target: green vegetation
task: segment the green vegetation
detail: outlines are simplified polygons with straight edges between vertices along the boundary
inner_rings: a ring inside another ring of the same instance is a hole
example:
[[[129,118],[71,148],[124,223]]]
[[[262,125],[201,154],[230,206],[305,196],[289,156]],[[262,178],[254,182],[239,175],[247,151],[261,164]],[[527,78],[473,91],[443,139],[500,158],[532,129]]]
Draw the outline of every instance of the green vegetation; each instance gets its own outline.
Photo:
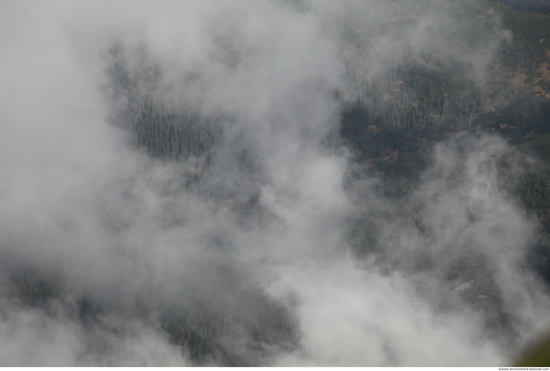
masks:
[[[357,160],[363,167],[365,176],[374,175],[379,181],[378,192],[406,205],[410,200],[406,197],[416,189],[421,172],[428,167],[430,148],[441,141],[460,141],[469,135],[496,134],[502,137],[514,148],[501,158],[494,159],[502,172],[502,187],[521,204],[527,216],[539,221],[541,230],[550,234],[550,36],[550,15],[517,12],[498,1],[487,1],[494,13],[501,16],[504,27],[513,31],[514,39],[501,45],[482,82],[467,78],[465,65],[424,65],[414,60],[402,60],[395,62],[381,75],[362,86],[361,99],[348,105],[341,115],[341,135],[353,149]],[[384,223],[384,211],[359,216],[349,223],[349,240],[357,255],[376,259],[378,266],[393,264],[391,248],[383,245],[382,227],[390,224],[397,228],[414,228],[423,236],[429,236],[421,216],[422,205],[409,205],[404,207],[402,219]],[[474,251],[453,266],[444,268],[450,281],[476,282],[475,289],[461,291],[461,297],[483,312],[488,326],[508,321],[506,314],[499,311],[499,295],[495,284],[482,275],[484,261]],[[527,264],[550,284],[550,243],[540,243],[529,254]],[[406,261],[408,270],[421,272],[437,263],[429,261],[429,255],[417,250]],[[480,28],[474,32],[483,32],[483,27],[491,28],[491,14],[481,13],[474,6],[470,19],[479,19]]]
[[[443,64],[436,61],[430,66],[411,60],[401,60],[396,62],[382,74],[363,86],[360,100],[347,106],[341,117],[341,134],[355,151],[358,161],[368,167],[375,168],[388,179],[387,189],[395,189],[396,179],[402,178],[413,180],[426,165],[424,152],[435,143],[475,133],[485,132],[502,135],[511,145],[520,146],[521,151],[529,147],[528,143],[550,132],[550,39],[540,35],[550,35],[550,15],[517,12],[499,1],[488,0],[479,3],[468,10],[468,18],[479,21],[468,30],[472,37],[480,33],[489,32],[495,21],[495,15],[501,17],[504,27],[512,31],[514,38],[501,46],[485,77],[486,81],[479,83],[467,77],[468,65]],[[550,205],[546,189],[546,174],[528,175],[514,193],[520,197],[528,211],[539,213],[546,229],[550,227],[546,221],[546,211]],[[530,145],[540,159],[549,164],[547,155],[544,151],[546,143],[542,139]],[[357,38],[357,43],[364,42],[360,33],[355,32],[352,36]],[[486,13],[487,7],[492,8],[491,12]]]
[[[550,63],[550,39],[545,39],[540,36],[550,34],[550,17],[529,13],[519,13],[496,1],[486,1],[484,6],[472,9],[466,17],[480,20],[468,30],[470,37],[489,32],[493,26],[495,14],[502,17],[505,28],[513,32],[514,37],[512,41],[501,46],[488,74],[486,83],[480,85],[474,79],[468,80],[468,65],[456,63],[452,65],[435,60],[429,67],[417,61],[405,60],[392,61],[391,66],[379,78],[369,82],[363,89],[358,105],[368,112],[369,124],[388,130],[410,132],[439,133],[449,130],[455,132],[461,130],[475,129],[479,124],[475,122],[476,117],[489,109],[493,112],[505,107],[519,99],[528,99],[535,95],[545,98],[538,101],[529,108],[548,102],[545,88],[548,82],[544,63]],[[488,6],[493,5],[493,13],[485,13]],[[357,109],[353,104],[348,110],[348,114]],[[359,34],[356,41],[365,43]],[[349,124],[343,119],[343,126]]]
[[[161,325],[172,343],[182,347],[189,356],[191,361],[198,365],[213,359],[222,364],[230,366],[250,366],[245,361],[251,354],[240,354],[251,349],[258,354],[270,351],[275,347],[285,349],[295,345],[298,336],[292,318],[285,307],[268,297],[259,290],[240,291],[240,299],[246,303],[246,312],[216,309],[216,305],[210,305],[199,300],[187,299],[185,304],[170,308],[165,308],[161,318]],[[24,305],[37,308],[48,308],[65,297],[62,281],[51,274],[45,274],[32,269],[22,269],[12,276],[12,297],[17,298]],[[83,323],[89,325],[101,325],[101,315],[108,315],[110,308],[86,297],[74,297],[74,315]],[[141,313],[135,313],[145,318],[149,315],[145,305]],[[227,344],[240,344],[228,349]],[[248,341],[249,345],[242,343]]]
[[[107,72],[110,79],[108,91],[116,109],[111,119],[114,124],[128,130],[132,137],[133,144],[139,148],[145,148],[150,155],[156,158],[173,161],[186,159],[190,157],[200,157],[216,145],[221,138],[221,128],[217,120],[202,118],[191,110],[181,106],[168,107],[166,104],[160,103],[163,90],[162,75],[161,69],[148,60],[144,55],[140,55],[138,67],[130,70],[127,65],[125,52],[122,46],[115,44],[110,50],[110,64]]]
[[[515,367],[550,367],[550,336],[548,334],[533,344],[522,353],[518,358],[514,364]]]

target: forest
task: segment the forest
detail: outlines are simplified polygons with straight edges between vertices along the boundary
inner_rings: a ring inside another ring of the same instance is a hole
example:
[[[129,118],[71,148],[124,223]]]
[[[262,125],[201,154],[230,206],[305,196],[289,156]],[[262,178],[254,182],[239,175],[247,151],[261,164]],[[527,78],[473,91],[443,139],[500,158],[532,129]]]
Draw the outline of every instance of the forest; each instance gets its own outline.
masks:
[[[51,206],[31,208],[12,218],[32,221],[29,233],[8,223],[2,228],[2,302],[10,304],[0,311],[5,318],[20,318],[9,310],[13,307],[25,314],[74,323],[83,345],[67,363],[81,365],[159,365],[172,357],[156,354],[141,362],[131,343],[161,344],[190,366],[357,365],[456,365],[465,354],[488,364],[495,361],[537,366],[548,361],[517,358],[544,316],[531,308],[546,301],[550,288],[550,16],[542,6],[537,14],[507,1],[392,1],[383,4],[375,0],[340,9],[298,1],[240,9],[269,19],[284,36],[271,36],[272,29],[241,30],[238,11],[212,12],[215,26],[208,30],[211,53],[203,57],[194,43],[197,64],[187,68],[177,51],[162,60],[163,46],[127,42],[133,38],[111,38],[101,56],[101,96],[106,102],[106,124],[123,139],[113,147],[115,170],[101,170],[81,181],[85,190],[73,197],[52,196]],[[425,325],[427,338],[446,337],[441,326],[427,322],[441,314],[451,333],[466,332],[446,344],[441,357],[416,358],[414,345],[396,329],[386,330],[382,324],[404,318],[402,326],[418,336]],[[352,306],[362,304],[376,314],[360,320],[369,335],[348,336],[350,343],[334,344],[348,335],[315,329],[315,319],[355,334],[348,325],[363,315],[350,314]],[[52,174],[71,196],[74,172]],[[367,361],[353,347],[359,340],[371,345]],[[409,306],[419,309],[416,317],[394,308]],[[0,336],[17,330],[0,322]],[[290,39],[284,32],[288,23],[298,31]],[[27,364],[5,358],[0,365]],[[33,365],[62,364],[38,359]],[[333,45],[318,39],[335,35]],[[460,347],[453,362],[450,347]],[[75,217],[71,205],[83,205]],[[515,276],[502,273],[513,266]],[[361,292],[347,291],[355,283]],[[94,270],[93,263],[110,268]],[[378,306],[391,314],[377,313]]]

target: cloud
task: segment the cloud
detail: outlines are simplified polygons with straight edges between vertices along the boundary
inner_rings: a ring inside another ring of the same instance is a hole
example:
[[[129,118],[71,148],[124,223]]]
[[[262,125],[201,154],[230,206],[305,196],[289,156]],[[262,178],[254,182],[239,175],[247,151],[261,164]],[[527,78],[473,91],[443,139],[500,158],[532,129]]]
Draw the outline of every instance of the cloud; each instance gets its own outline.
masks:
[[[463,365],[467,358],[477,365],[504,364],[512,336],[529,337],[544,323],[542,309],[548,300],[533,278],[521,271],[522,251],[536,239],[536,228],[500,187],[498,171],[487,159],[500,156],[508,147],[497,138],[479,138],[463,143],[468,152],[445,145],[433,154],[434,164],[407,199],[395,200],[376,193],[377,180],[347,183],[354,164],[347,148],[326,146],[327,139],[337,132],[342,101],[337,93],[345,90],[357,67],[365,71],[362,83],[372,81],[397,59],[408,58],[428,64],[436,55],[439,65],[465,64],[468,75],[481,76],[500,42],[509,38],[496,19],[488,36],[464,42],[459,36],[475,26],[461,23],[460,11],[474,3],[426,2],[395,28],[383,17],[408,15],[419,4],[407,1],[402,8],[383,2],[330,3],[247,1],[221,2],[113,2],[101,4],[86,2],[3,2],[0,23],[3,55],[0,121],[0,260],[6,276],[0,298],[5,304],[0,322],[0,343],[4,344],[6,365],[166,365],[193,364],[297,365]],[[173,163],[156,160],[133,147],[121,113],[128,101],[121,95],[116,99],[108,67],[123,60],[142,97],[182,115],[190,111],[201,119],[216,118],[223,134],[195,188],[182,186],[201,158]],[[55,278],[58,292],[40,305],[29,304],[15,277],[22,272]],[[363,231],[371,235],[363,248],[373,252],[359,259],[349,235],[349,222],[364,223]],[[203,354],[182,354],[169,340],[170,335],[182,344],[202,344]],[[360,55],[348,57],[341,45],[356,40],[367,43]],[[90,302],[98,309],[90,318],[77,314]],[[140,77],[143,71],[158,71],[157,80]],[[358,26],[365,27],[357,37],[346,34]],[[119,44],[121,60],[108,53]],[[473,280],[470,290],[454,289]],[[38,350],[29,358],[29,348]]]
[[[74,303],[55,303],[44,310],[27,308],[3,298],[0,326],[0,334],[2,366],[61,366],[66,365],[81,366],[160,366],[184,366],[188,363],[178,347],[169,343],[166,334],[142,321],[130,320],[121,316],[106,316],[93,326],[89,326],[79,321]]]

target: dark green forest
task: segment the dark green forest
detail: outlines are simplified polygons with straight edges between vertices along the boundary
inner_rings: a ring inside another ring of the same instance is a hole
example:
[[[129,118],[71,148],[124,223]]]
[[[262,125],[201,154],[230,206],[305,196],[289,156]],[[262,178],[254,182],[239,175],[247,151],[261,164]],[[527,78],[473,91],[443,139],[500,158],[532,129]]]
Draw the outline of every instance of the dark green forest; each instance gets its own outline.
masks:
[[[546,165],[550,160],[545,151],[545,135],[550,133],[550,37],[546,38],[540,35],[550,35],[550,16],[527,12],[518,12],[501,2],[491,0],[492,14],[486,14],[486,3],[469,10],[479,23],[469,31],[473,37],[492,25],[491,17],[501,17],[505,28],[513,33],[513,41],[502,44],[483,80],[458,78],[468,69],[465,65],[441,65],[437,68],[405,59],[397,61],[381,75],[363,85],[360,100],[344,102],[341,117],[340,135],[354,152],[357,161],[386,175],[389,183],[395,178],[403,177],[412,181],[426,166],[426,155],[435,144],[472,134],[479,135],[486,133],[500,135],[519,150],[540,157]],[[223,137],[221,122],[224,117],[202,117],[191,109],[169,107],[156,101],[161,85],[161,69],[143,58],[139,67],[131,70],[127,68],[122,46],[116,45],[110,49],[111,64],[107,72],[110,77],[109,94],[118,107],[111,121],[127,129],[135,146],[144,149],[152,156],[167,161],[178,161],[209,154]],[[546,230],[550,231],[546,173],[530,174],[514,192],[521,198],[528,212],[537,214]],[[357,44],[364,35],[357,34]]]

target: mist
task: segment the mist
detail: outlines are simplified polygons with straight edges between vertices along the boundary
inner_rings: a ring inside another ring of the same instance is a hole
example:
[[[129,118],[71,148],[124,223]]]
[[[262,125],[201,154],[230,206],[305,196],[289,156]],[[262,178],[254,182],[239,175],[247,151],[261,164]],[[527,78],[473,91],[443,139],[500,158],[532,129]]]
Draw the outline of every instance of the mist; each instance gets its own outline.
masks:
[[[0,346],[2,366],[250,365],[255,366],[493,366],[509,364],[522,345],[549,327],[544,309],[549,303],[547,289],[525,265],[526,253],[541,237],[539,227],[505,188],[521,175],[521,165],[503,170],[497,161],[511,149],[502,138],[481,134],[441,142],[428,153],[429,164],[412,191],[397,200],[379,191],[383,176],[358,164],[354,153],[338,135],[343,106],[363,98],[360,91],[405,59],[436,70],[460,64],[463,74],[455,79],[483,84],[482,76],[495,57],[496,49],[513,38],[494,15],[486,34],[474,34],[477,21],[464,22],[460,15],[479,2],[434,0],[394,2],[225,1],[147,2],[3,2],[0,6],[1,79],[0,136]],[[171,162],[156,158],[132,142],[130,108],[145,101],[215,128],[220,134],[206,153]],[[33,303],[19,290],[27,282],[41,282],[43,299]],[[352,31],[365,43],[351,53]],[[392,23],[385,18],[396,13],[403,20]],[[132,89],[120,81],[135,81]]]

